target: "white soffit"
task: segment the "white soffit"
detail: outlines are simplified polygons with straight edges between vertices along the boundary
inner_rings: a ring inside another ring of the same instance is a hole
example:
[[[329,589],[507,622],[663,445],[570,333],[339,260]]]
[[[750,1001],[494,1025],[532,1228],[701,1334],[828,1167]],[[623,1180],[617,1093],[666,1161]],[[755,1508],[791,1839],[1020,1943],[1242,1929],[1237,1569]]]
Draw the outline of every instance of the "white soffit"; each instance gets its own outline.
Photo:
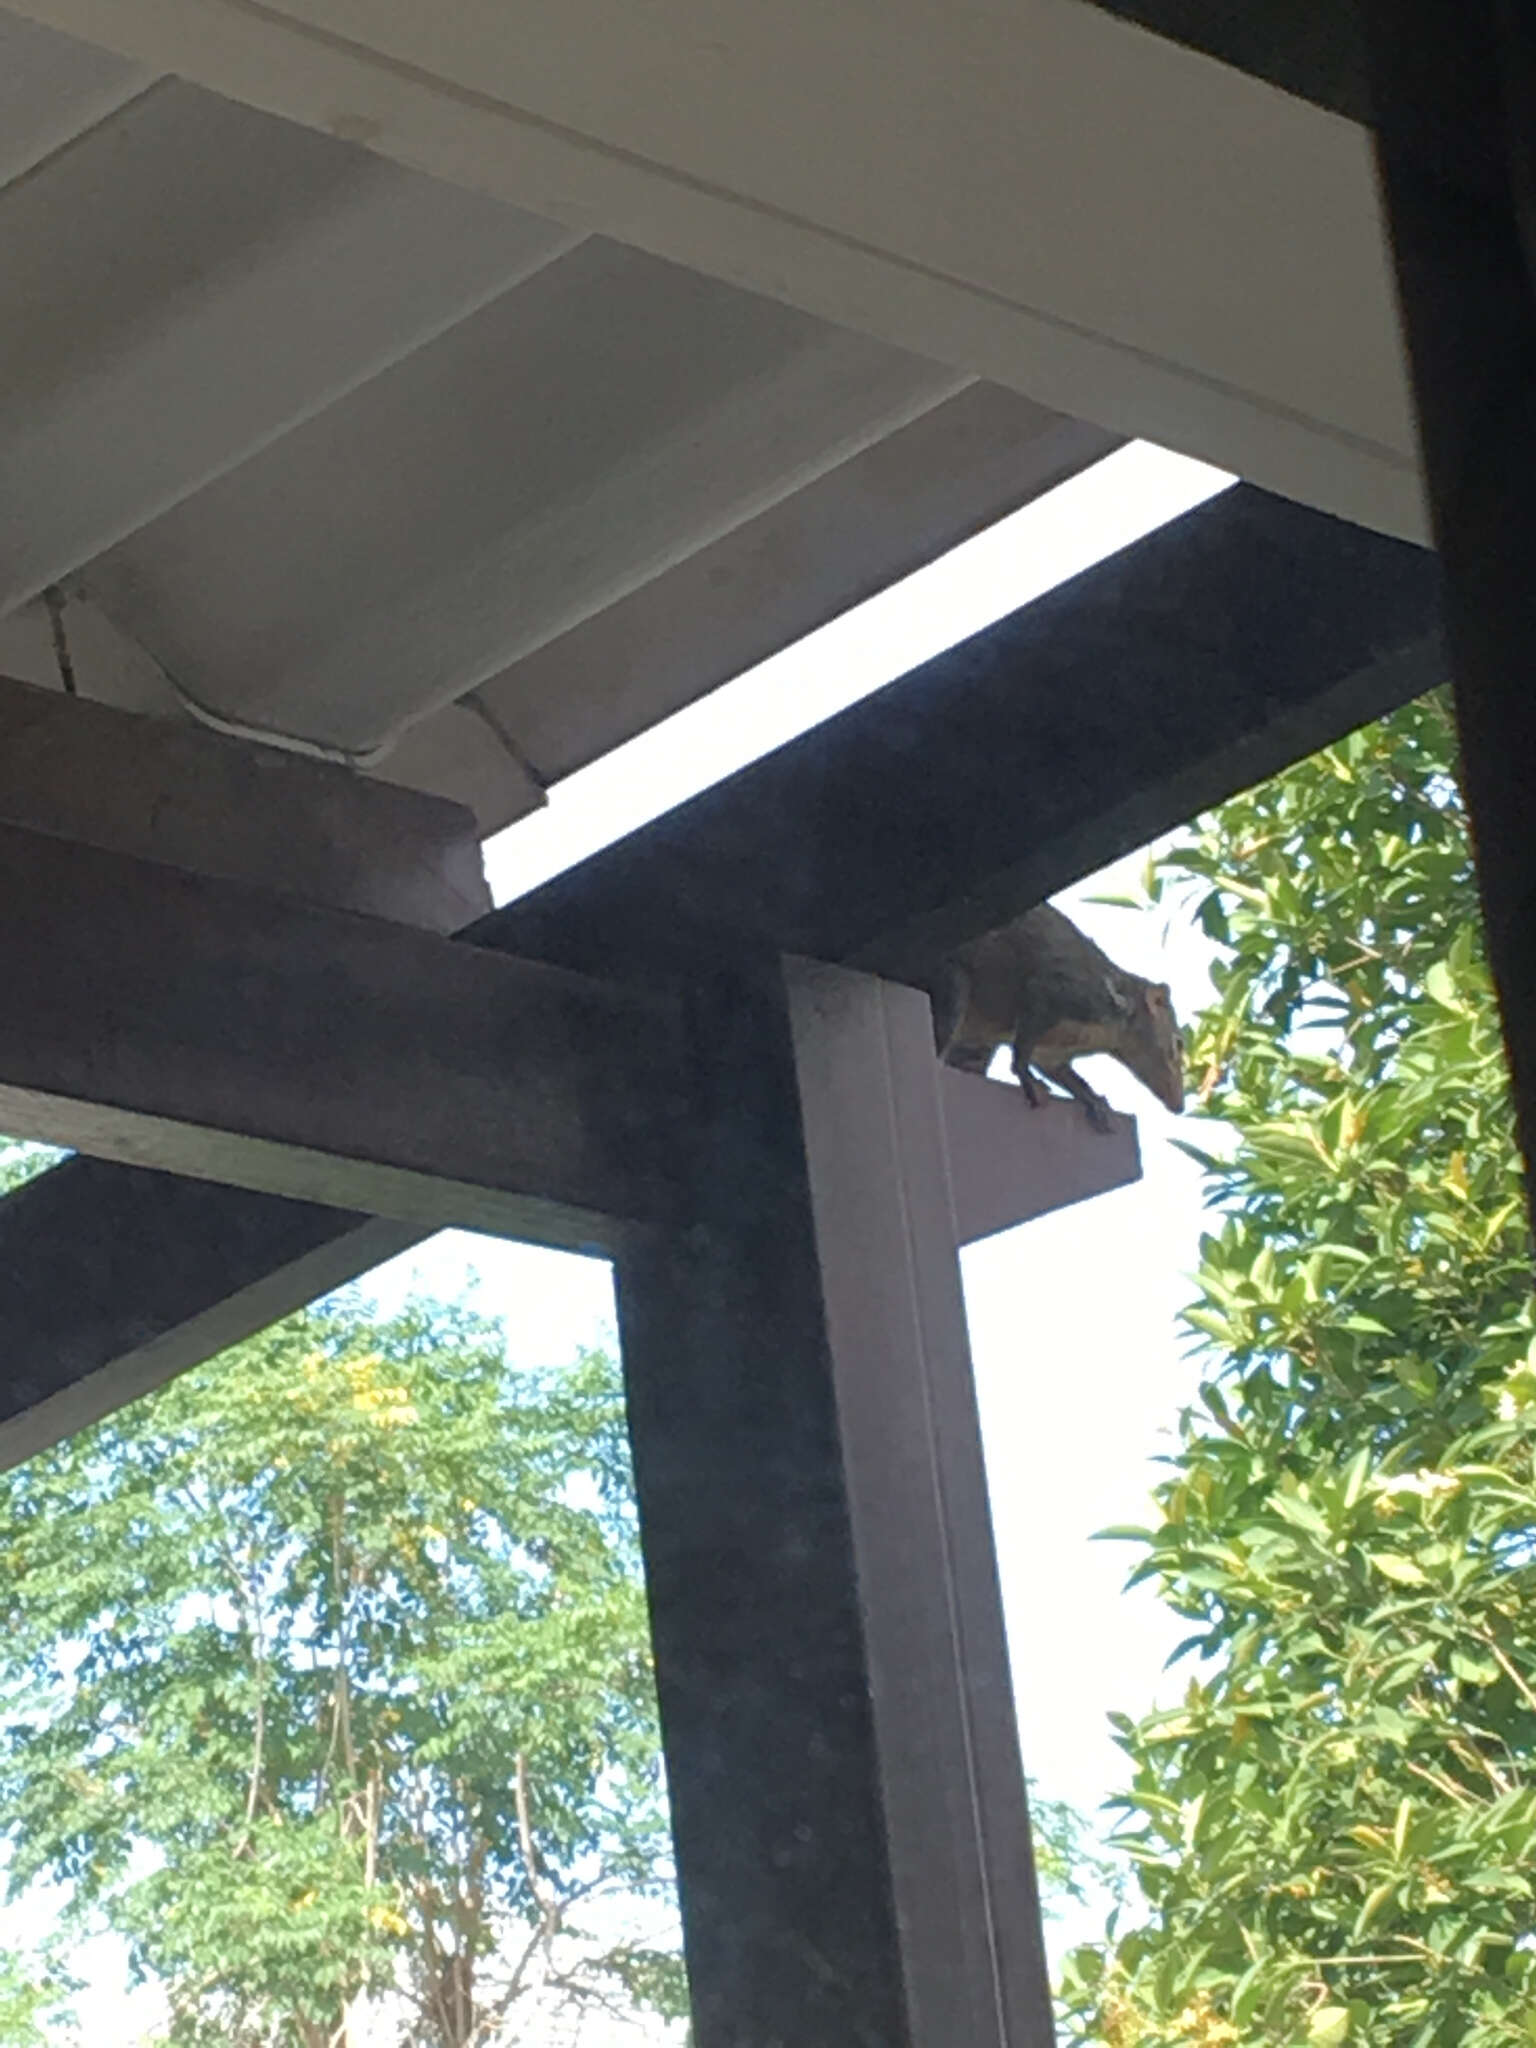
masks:
[[[1073,0],[793,0],[768,8],[731,0],[563,0],[514,7],[497,0],[18,0],[22,12],[95,42],[581,230],[597,231],[995,381],[1124,434],[1144,434],[1303,500],[1388,531],[1423,536],[1423,517],[1402,357],[1366,136],[1359,128]]]
[[[57,682],[47,589],[62,591],[64,627],[83,694],[320,748],[472,804],[488,831],[538,803],[541,789],[1103,454],[1113,438],[962,373],[635,248],[547,220],[0,13],[0,287],[9,314],[0,341],[0,672]]]

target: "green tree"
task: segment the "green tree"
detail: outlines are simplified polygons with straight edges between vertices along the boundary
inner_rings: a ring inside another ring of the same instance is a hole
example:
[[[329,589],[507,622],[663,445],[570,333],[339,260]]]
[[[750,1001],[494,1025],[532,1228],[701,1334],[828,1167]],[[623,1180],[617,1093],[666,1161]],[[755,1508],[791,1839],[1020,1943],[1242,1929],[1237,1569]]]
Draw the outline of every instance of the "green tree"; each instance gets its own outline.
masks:
[[[1119,1832],[1141,1895],[1120,1930],[1071,1959],[1062,1991],[1076,2038],[1118,2048],[1275,2044],[1275,2048],[1480,2048],[1536,2041],[1536,1386],[1528,1230],[1446,707],[1437,697],[1414,705],[1223,808],[1163,864],[1161,887],[1191,891],[1222,954],[1217,1001],[1192,1034],[1195,1079],[1232,1145],[1203,1158],[1217,1221],[1202,1243],[1198,1303],[1187,1313],[1208,1367],[1147,1531],[1119,1531],[1142,1548],[1137,1569],[1189,1623],[1194,1673],[1178,1709],[1117,1726],[1132,1774]]]
[[[1048,1918],[1057,1916],[1069,1902],[1086,1906],[1094,1896],[1115,1896],[1123,1888],[1120,1867],[1103,1854],[1088,1818],[1068,1802],[1041,1797],[1032,1781],[1029,1787],[1034,1859],[1043,1910]]]
[[[594,1353],[559,1375],[510,1373],[500,1329],[439,1305],[379,1323],[334,1306],[298,1316],[0,1479],[4,1609],[0,1640],[0,1796],[13,1892],[40,1878],[65,1886],[75,1925],[106,1924],[127,1939],[136,1970],[162,1985],[172,2015],[168,2039],[196,2048],[344,2048],[381,2019],[418,2048],[482,2048],[513,2039],[529,2006],[568,1998],[683,2011],[679,1958],[626,1934],[611,1902],[670,1896],[669,1850],[620,1385],[611,1362]]]
[[[73,2017],[65,2002],[75,1984],[52,1950],[36,1956],[22,1956],[6,1952],[0,1953],[0,2043],[5,2048],[48,2048],[58,2037],[58,2026],[72,2027]]]
[[[16,1188],[45,1171],[65,1156],[55,1148],[23,1141],[0,1137],[0,1196]]]

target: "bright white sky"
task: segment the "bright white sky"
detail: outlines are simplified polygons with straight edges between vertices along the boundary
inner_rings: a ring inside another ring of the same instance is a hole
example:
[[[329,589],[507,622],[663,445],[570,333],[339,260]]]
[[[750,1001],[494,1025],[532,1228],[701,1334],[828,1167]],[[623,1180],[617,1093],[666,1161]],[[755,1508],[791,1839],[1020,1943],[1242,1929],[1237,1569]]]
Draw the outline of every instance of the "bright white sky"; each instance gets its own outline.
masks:
[[[1149,1594],[1125,1596],[1126,1550],[1090,1540],[1105,1525],[1143,1521],[1153,1461],[1166,1447],[1194,1383],[1174,1321],[1189,1293],[1201,1222],[1198,1170],[1167,1142],[1180,1125],[1108,1060],[1089,1068],[1096,1087],[1139,1118],[1145,1177],[1135,1186],[1034,1222],[967,1251],[964,1273],[1025,1764],[1045,1792],[1092,1810],[1121,1782],[1104,1716],[1114,1708],[1137,1714],[1178,1686],[1161,1665],[1182,1632]],[[488,842],[487,864],[498,903],[508,901],[1227,486],[1225,475],[1136,443],[555,788],[549,806]],[[580,1346],[614,1342],[610,1270],[600,1261],[448,1233],[372,1276],[367,1291],[389,1306],[416,1290],[451,1296],[473,1285],[483,1310],[505,1319],[519,1363],[566,1363]],[[1208,944],[1186,921],[1087,904],[1089,894],[1134,886],[1140,857],[1056,899],[1126,968],[1170,982],[1183,1016],[1208,1000]],[[85,1959],[93,1985],[77,2005],[88,2039],[127,2040],[152,2018],[148,2004],[127,2000],[116,1945],[99,1943]],[[1094,1931],[1080,1915],[1057,1930],[1058,1942]],[[37,1921],[6,1916],[21,1939]]]

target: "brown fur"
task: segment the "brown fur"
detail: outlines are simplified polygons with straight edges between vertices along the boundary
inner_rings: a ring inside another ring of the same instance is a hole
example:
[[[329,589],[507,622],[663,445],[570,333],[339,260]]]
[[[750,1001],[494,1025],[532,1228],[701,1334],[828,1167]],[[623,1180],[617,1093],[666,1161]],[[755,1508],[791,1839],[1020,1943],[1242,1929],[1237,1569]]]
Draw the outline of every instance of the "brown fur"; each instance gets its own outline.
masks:
[[[1041,1099],[1036,1074],[1082,1101],[1095,1127],[1107,1128],[1108,1105],[1073,1069],[1074,1058],[1100,1052],[1116,1058],[1171,1111],[1181,1110],[1184,1096],[1182,1043],[1168,988],[1120,969],[1055,907],[1043,904],[952,954],[933,993],[937,1050],[948,1064],[983,1074],[1000,1045],[1011,1046],[1014,1071],[1033,1105]]]

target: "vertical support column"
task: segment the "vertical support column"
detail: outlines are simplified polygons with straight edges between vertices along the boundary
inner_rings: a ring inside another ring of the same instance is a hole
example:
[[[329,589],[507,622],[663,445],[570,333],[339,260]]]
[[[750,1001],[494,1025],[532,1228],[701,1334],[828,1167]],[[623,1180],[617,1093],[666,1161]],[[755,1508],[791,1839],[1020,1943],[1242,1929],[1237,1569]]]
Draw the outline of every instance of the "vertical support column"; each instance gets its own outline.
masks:
[[[695,989],[699,1091],[691,1225],[633,1239],[618,1259],[619,1308],[698,2048],[1049,2048],[1053,2034],[968,1364],[931,1041],[924,999],[833,968],[757,960]]]
[[[866,1633],[887,1828],[914,2040],[926,2048],[963,2042],[993,2048],[1034,2048],[1055,2038],[962,1292],[941,1096],[928,1001],[914,990],[820,963],[789,961],[787,971],[808,1167]]]

